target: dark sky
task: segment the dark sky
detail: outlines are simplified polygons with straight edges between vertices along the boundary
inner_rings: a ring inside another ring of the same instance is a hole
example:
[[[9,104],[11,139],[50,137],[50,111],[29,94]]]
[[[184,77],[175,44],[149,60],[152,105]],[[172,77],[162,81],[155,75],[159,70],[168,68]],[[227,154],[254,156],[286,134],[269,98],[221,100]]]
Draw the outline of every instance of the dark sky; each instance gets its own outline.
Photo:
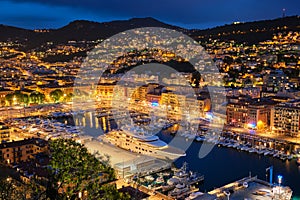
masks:
[[[282,16],[283,9],[285,9],[286,15],[300,15],[300,0],[105,0],[13,0],[0,0],[0,24],[4,24],[33,29],[36,28],[57,28],[65,25],[71,21],[78,19],[83,19],[101,22],[119,19],[127,19],[135,17],[153,17],[164,22],[188,28],[206,28],[233,22],[236,21],[252,21],[264,19],[274,19]]]

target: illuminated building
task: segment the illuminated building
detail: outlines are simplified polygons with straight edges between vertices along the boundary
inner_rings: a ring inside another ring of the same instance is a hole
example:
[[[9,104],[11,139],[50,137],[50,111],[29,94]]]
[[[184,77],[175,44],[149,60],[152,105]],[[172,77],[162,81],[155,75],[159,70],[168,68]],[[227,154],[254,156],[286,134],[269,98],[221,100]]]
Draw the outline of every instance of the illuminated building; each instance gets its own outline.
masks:
[[[270,106],[261,104],[249,104],[248,107],[247,122],[248,124],[258,128],[259,129],[266,128],[264,127],[270,126],[270,120],[271,110]]]
[[[137,87],[132,95],[132,99],[133,98],[136,100],[142,101],[146,100],[146,98],[148,91],[148,86],[146,85],[142,85],[144,86]]]
[[[28,161],[32,159],[34,155],[42,152],[47,152],[48,150],[48,146],[46,141],[41,139],[35,138],[31,138],[33,139],[28,139],[6,143],[4,143],[0,144],[0,161],[1,163],[10,165],[15,164],[20,162],[24,162]]]
[[[157,103],[160,102],[161,98],[161,96],[162,95],[153,93],[150,93],[146,94],[146,99],[147,101],[152,103],[153,102]]]
[[[114,87],[115,89],[116,84],[112,83],[101,83],[96,86],[96,93],[97,99],[101,101],[102,104],[110,106],[111,104],[114,92]]]
[[[6,126],[2,123],[0,121],[0,143],[6,142],[10,140],[10,128]]]
[[[248,120],[248,109],[246,104],[245,103],[237,102],[232,102],[228,103],[226,111],[227,117],[227,124],[243,127],[247,122]]]
[[[183,115],[192,115],[189,117],[203,117],[205,116],[205,112],[209,111],[210,109],[211,104],[209,99],[205,98],[190,96],[183,95],[181,94],[177,94],[171,91],[167,91],[162,93],[161,98],[161,105],[166,107],[168,117],[178,119],[182,119]]]
[[[289,78],[288,76],[284,74],[281,70],[276,70],[274,73],[272,70],[272,72],[268,74],[263,77],[264,89],[266,91],[276,92],[290,89]]]
[[[300,102],[299,100],[297,101],[293,101],[286,103],[282,103],[280,104],[275,106],[272,115],[272,119],[271,123],[272,129],[275,133],[283,135],[292,136],[299,136],[300,134]]]

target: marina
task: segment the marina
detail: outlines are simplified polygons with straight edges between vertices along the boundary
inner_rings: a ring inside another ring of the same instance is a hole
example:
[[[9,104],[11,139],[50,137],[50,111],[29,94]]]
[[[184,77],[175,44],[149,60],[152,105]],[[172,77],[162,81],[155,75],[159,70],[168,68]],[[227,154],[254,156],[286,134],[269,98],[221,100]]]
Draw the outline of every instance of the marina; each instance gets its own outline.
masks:
[[[202,143],[203,142],[193,142],[187,151],[187,156],[180,158],[174,162],[176,166],[180,166],[185,162],[189,163],[189,168],[193,171],[199,172],[205,175],[205,181],[199,187],[201,192],[207,192],[212,190],[216,187],[220,187],[234,181],[239,177],[244,177],[249,174],[255,174],[259,179],[268,180],[269,174],[264,170],[273,165],[274,169],[274,177],[281,174],[284,178],[282,184],[290,186],[293,192],[293,197],[300,197],[299,183],[300,177],[300,168],[295,159],[283,161],[279,159],[261,154],[250,153],[231,148],[215,145],[211,152],[205,157],[201,159],[198,156]],[[161,139],[167,142],[172,140],[173,136],[165,132],[161,132],[159,135]],[[184,137],[179,138],[182,143],[186,142],[186,138]]]
[[[261,137],[253,135],[237,133],[227,132],[222,132],[218,135],[202,135],[204,134],[199,135],[185,134],[180,134],[187,139],[192,139],[198,142],[208,142],[216,145],[220,147],[221,146],[223,147],[234,148],[240,151],[245,151],[251,153],[256,153],[260,155],[269,156],[280,159],[284,161],[287,160],[298,159],[300,156],[300,144],[286,143],[284,141],[266,138]]]
[[[183,199],[187,197],[193,193],[199,192],[197,185],[201,184],[204,180],[204,176],[198,173],[190,171],[187,167],[187,163],[183,163],[183,166],[180,168],[171,167],[173,168],[166,170],[149,175],[139,177],[135,176],[133,180],[150,189],[154,192],[158,192],[171,198],[179,199]]]
[[[297,159],[294,157],[297,152],[293,152],[293,158],[279,159],[276,155],[271,153],[272,147],[277,149],[277,154],[282,154],[280,149],[286,149],[285,154],[290,149],[276,142],[276,147],[271,145],[264,148],[256,146],[260,142],[264,146],[263,141],[256,141],[256,136],[253,143],[253,137],[244,136],[231,134],[227,136],[226,134],[221,135],[222,138],[215,140],[212,136],[211,138],[207,135],[191,136],[186,133],[180,137],[183,143],[189,140],[194,140],[184,157],[177,159],[174,164],[179,170],[185,161],[189,164],[189,169],[194,172],[205,175],[205,181],[201,181],[196,187],[189,187],[190,194],[184,197],[187,198],[191,195],[197,196],[203,193],[207,196],[207,192],[233,181],[239,177],[243,177],[251,171],[253,174],[257,174],[260,179],[267,178],[265,173],[263,173],[264,169],[272,165],[274,166],[274,171],[276,175],[280,173],[284,176],[283,184],[290,186],[293,192],[293,196],[300,196],[298,181],[300,177],[300,168],[298,168]],[[114,127],[113,121],[108,120],[104,117],[97,118],[97,117],[88,113],[77,113],[75,117],[68,116],[37,119],[33,118],[29,118],[15,119],[15,127],[22,131],[23,133],[27,132],[32,135],[39,134],[44,137],[54,138],[67,137],[83,141],[91,151],[106,152],[113,153],[111,162],[118,174],[119,178],[134,176],[139,173],[145,177],[151,175],[155,179],[151,182],[161,183],[162,179],[155,175],[147,174],[149,172],[154,173],[167,173],[163,170],[170,168],[169,163],[157,158],[153,159],[144,155],[127,151],[109,144],[91,138],[91,136],[87,137],[85,133],[95,128],[95,131],[90,134],[98,133],[94,137],[99,135],[100,127],[106,126],[107,132]],[[198,158],[199,149],[204,141],[216,144],[213,150],[203,159]],[[157,136],[166,143],[169,143],[173,137],[170,129],[159,132]],[[161,185],[149,187],[152,189],[163,190]],[[165,187],[165,195],[168,195],[171,190]],[[237,144],[237,136],[243,137]],[[182,191],[186,190],[186,184]],[[251,144],[255,144],[254,149]],[[146,178],[151,181],[151,177]],[[198,142],[197,137],[201,138]],[[95,127],[98,122],[98,128]],[[172,195],[178,195],[176,192]],[[243,143],[240,141],[248,141]],[[99,120],[96,123],[95,119]],[[35,122],[34,120],[41,120]],[[125,160],[122,158],[129,158]]]

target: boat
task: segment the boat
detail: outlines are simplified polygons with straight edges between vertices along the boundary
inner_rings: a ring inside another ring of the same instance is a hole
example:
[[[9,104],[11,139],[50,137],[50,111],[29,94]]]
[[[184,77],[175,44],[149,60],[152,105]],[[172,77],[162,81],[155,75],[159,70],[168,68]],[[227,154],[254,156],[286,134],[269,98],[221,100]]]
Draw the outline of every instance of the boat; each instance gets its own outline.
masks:
[[[280,157],[280,152],[278,152],[274,154],[273,157],[276,158]]]
[[[165,182],[163,178],[164,177],[158,176],[160,177],[157,177],[155,181],[157,185],[158,184],[161,184]]]
[[[247,151],[250,153],[252,153],[257,152],[256,148],[252,147],[254,148],[251,148]]]
[[[232,145],[234,144],[230,143],[226,146],[230,148],[234,146]]]
[[[264,152],[264,156],[266,156],[270,154],[270,152],[271,151],[267,150]]]
[[[265,153],[267,151],[265,149],[261,149],[256,152],[260,155]]]
[[[129,151],[147,155],[163,159],[169,160],[169,159],[173,160],[186,155],[184,151],[175,147],[169,145],[163,141],[159,139],[159,137],[155,135],[147,134],[147,132],[143,130],[137,131],[139,130],[128,131],[130,130],[113,130],[103,135],[102,134],[101,138],[103,142],[107,142],[124,149]]]
[[[239,144],[238,143],[234,143],[233,146],[233,148],[238,148]]]
[[[175,197],[182,195],[184,193],[188,192],[189,190],[188,186],[187,186],[184,184],[177,184],[174,189],[175,190],[170,191],[168,194],[168,196]]]
[[[195,140],[199,142],[203,142],[205,139],[205,137],[203,136],[197,136],[196,135]]]
[[[291,154],[287,156],[288,161],[289,160],[292,160],[294,156]]]
[[[164,185],[161,187],[164,192],[171,190],[175,188],[175,185]]]
[[[284,161],[286,160],[288,156],[285,154],[281,154],[280,159]]]
[[[204,193],[197,191],[199,192],[194,192],[189,195],[190,196],[184,199],[186,200],[192,200],[197,198],[198,197],[203,195]]]
[[[173,178],[168,179],[167,182],[168,185],[175,185],[179,183],[181,181],[177,178],[171,177]]]
[[[154,177],[150,175],[149,175],[145,177],[145,180],[150,182],[154,181]]]

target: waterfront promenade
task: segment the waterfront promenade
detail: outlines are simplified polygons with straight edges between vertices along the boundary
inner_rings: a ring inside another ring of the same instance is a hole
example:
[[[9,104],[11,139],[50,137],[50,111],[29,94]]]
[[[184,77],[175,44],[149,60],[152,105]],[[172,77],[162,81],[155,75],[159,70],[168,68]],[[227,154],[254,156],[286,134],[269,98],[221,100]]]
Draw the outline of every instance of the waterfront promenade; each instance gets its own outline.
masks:
[[[223,128],[226,129],[224,130],[235,132],[235,133],[246,134],[253,135],[270,139],[278,140],[286,142],[298,144],[300,145],[300,137],[294,137],[281,135],[273,133],[267,130],[249,130],[244,128],[240,128],[229,126],[227,126]]]

